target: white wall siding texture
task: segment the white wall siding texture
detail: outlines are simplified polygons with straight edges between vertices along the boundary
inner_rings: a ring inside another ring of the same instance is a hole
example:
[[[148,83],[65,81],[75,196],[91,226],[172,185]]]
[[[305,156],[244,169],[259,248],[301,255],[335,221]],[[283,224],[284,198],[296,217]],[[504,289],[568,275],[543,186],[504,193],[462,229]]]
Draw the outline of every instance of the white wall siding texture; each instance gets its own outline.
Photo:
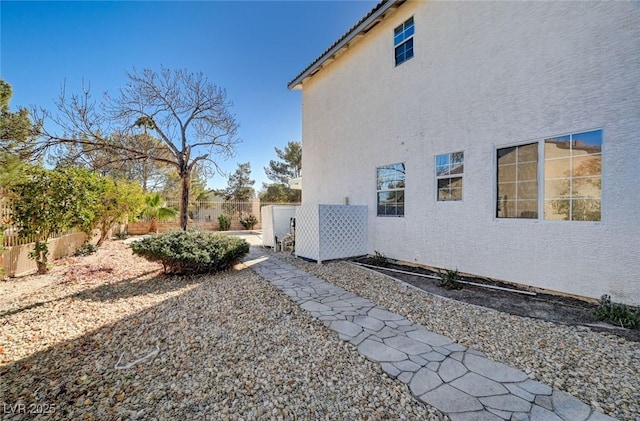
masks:
[[[368,205],[368,249],[397,259],[447,268],[576,295],[596,298],[608,293],[617,301],[640,305],[640,21],[640,2],[407,2],[324,69],[303,83],[304,204],[341,203],[346,196],[353,205]],[[586,222],[496,219],[496,148],[592,129],[603,129],[602,222]],[[376,167],[401,162],[406,164],[405,217],[376,217]],[[464,150],[464,190],[462,202],[436,202],[435,155]],[[412,15],[415,22],[414,57],[396,67],[393,55],[393,29]]]

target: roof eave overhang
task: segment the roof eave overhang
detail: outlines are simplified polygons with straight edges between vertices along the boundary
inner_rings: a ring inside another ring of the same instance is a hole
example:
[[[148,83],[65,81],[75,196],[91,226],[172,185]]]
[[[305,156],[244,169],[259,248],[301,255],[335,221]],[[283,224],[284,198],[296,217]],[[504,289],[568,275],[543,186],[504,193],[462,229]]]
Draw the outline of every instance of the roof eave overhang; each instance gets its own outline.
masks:
[[[357,24],[346,33],[325,52],[319,57],[301,73],[287,85],[289,90],[293,90],[302,89],[302,84],[304,80],[313,75],[322,69],[322,67],[334,60],[339,55],[342,50],[348,48],[349,44],[365,35],[370,30],[385,18],[389,12],[394,10],[407,0],[383,0],[366,16]]]

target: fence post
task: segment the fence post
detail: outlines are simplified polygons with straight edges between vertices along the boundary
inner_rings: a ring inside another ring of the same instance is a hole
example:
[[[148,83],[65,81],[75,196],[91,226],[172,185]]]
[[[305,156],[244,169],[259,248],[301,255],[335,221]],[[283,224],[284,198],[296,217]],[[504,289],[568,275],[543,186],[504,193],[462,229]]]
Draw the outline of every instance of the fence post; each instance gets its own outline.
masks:
[[[252,201],[252,209],[251,213],[257,218],[258,222],[257,226],[254,228],[258,229],[261,229],[262,227],[261,213],[260,200],[259,198],[253,198]]]

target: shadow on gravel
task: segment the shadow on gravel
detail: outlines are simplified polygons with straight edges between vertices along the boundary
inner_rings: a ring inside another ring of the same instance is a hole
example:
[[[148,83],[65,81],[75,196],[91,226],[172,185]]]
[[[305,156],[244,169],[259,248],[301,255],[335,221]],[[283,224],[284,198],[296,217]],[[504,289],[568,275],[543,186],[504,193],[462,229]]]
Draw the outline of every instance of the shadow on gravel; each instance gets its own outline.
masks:
[[[75,298],[85,300],[108,302],[139,296],[150,294],[162,294],[180,289],[190,285],[202,283],[207,275],[182,276],[159,274],[149,278],[150,274],[159,272],[155,270],[145,272],[137,276],[124,279],[120,281],[101,285],[95,288],[83,290],[73,294],[62,296],[52,300],[39,301],[28,305],[0,312],[0,317],[11,316],[26,311],[41,307],[50,303],[64,300],[70,298]]]
[[[73,295],[70,297],[86,300],[107,302],[150,294],[162,294],[186,287],[187,286],[202,283],[208,275],[180,276],[160,274],[150,277],[146,276],[157,271],[150,271],[138,276],[125,279],[115,283],[104,284],[92,289],[84,290]]]
[[[30,304],[26,306],[17,308],[10,310],[0,312],[0,317],[11,316],[16,314],[43,306],[49,303],[55,302],[60,300],[64,298],[57,298],[59,299],[52,300],[42,301]]]
[[[48,419],[65,420],[70,419],[103,420],[137,419],[136,414],[146,406],[140,396],[144,396],[146,384],[153,382],[153,376],[147,376],[145,372],[157,357],[149,352],[157,346],[162,346],[162,354],[166,352],[162,342],[167,339],[159,336],[149,342],[143,340],[145,330],[153,324],[162,326],[160,330],[169,331],[170,327],[162,317],[171,306],[179,305],[180,295],[91,331],[87,331],[81,337],[60,342],[51,347],[0,367],[0,410],[4,411],[1,420]],[[129,369],[116,369],[116,365],[133,361],[146,355],[154,356]],[[97,295],[108,294],[107,290],[98,288]],[[132,396],[137,396],[135,402],[130,400]],[[175,372],[176,379],[181,373]]]

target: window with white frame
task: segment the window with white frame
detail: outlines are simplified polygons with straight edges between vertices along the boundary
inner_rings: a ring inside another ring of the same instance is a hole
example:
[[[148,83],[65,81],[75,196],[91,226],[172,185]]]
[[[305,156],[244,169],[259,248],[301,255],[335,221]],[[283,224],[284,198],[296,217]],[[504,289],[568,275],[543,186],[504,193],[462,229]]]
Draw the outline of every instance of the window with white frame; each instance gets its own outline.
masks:
[[[546,139],[544,145],[544,219],[550,220],[601,221],[601,180],[602,130],[594,131]]]
[[[437,189],[437,201],[458,201],[462,200],[463,188],[464,160],[464,152],[445,153],[435,157],[435,162]]]
[[[414,53],[413,46],[414,24],[413,16],[401,25],[394,29],[395,62],[396,66],[413,57]]]
[[[528,144],[498,149],[497,154],[497,196],[498,200],[496,214],[497,218],[525,218],[534,219],[538,217],[538,143]]]
[[[541,210],[545,220],[601,221],[601,182],[602,174],[601,167],[603,130],[592,131],[548,138],[535,143],[497,149],[497,204],[496,217],[501,218],[530,218],[537,219]],[[538,158],[542,153],[543,159]]]
[[[405,166],[403,162],[395,164],[378,167],[376,172],[377,174],[376,188],[377,192],[377,216],[404,216],[405,198]]]

